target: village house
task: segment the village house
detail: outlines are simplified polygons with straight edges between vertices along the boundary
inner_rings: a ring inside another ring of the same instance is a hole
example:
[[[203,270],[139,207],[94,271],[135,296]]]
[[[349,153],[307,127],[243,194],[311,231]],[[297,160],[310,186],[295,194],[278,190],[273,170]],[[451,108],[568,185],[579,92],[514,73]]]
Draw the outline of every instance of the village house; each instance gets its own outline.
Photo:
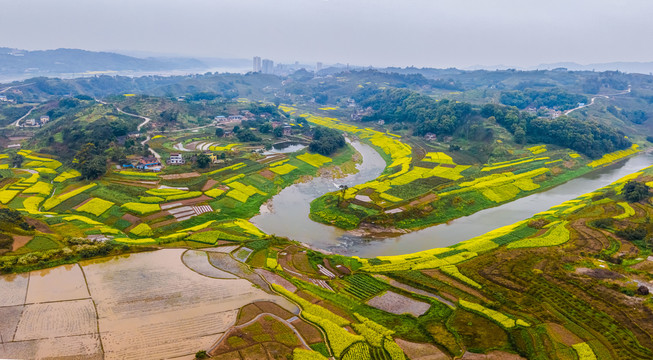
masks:
[[[209,157],[212,163],[218,163],[218,158],[216,154],[212,152],[204,152],[205,155]]]
[[[0,101],[7,102],[8,100],[6,96],[4,95],[0,95]]]
[[[284,125],[283,128],[283,134],[284,136],[288,136],[292,135],[292,127],[289,125]]]
[[[428,141],[436,141],[437,139],[437,135],[432,133],[428,133],[423,137]]]
[[[181,153],[171,153],[169,158],[166,162],[171,165],[181,165],[185,163],[185,161]]]
[[[36,119],[32,118],[25,120],[25,126],[36,126]]]
[[[244,120],[244,117],[241,115],[230,115],[228,118],[229,121],[240,121]]]
[[[224,116],[220,115],[221,116],[215,116],[214,118],[214,122],[220,123],[228,121],[226,120],[228,119]]]
[[[140,170],[159,171],[161,170],[161,166],[162,164],[154,157],[152,156],[148,156],[150,157],[144,157],[139,160],[136,166],[136,168]]]
[[[50,121],[50,117],[46,115],[40,117],[40,122],[42,125],[45,124]]]

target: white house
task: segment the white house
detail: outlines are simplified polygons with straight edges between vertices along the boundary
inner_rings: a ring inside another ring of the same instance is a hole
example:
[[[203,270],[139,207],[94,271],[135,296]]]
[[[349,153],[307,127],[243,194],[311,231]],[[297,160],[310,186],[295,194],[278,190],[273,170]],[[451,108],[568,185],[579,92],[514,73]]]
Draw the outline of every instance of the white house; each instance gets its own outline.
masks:
[[[181,153],[171,153],[169,158],[167,161],[168,164],[173,165],[177,165],[184,164],[185,162],[185,160],[183,158]]]
[[[40,117],[40,122],[41,124],[45,124],[45,123],[49,122],[50,118],[49,116],[45,115]]]

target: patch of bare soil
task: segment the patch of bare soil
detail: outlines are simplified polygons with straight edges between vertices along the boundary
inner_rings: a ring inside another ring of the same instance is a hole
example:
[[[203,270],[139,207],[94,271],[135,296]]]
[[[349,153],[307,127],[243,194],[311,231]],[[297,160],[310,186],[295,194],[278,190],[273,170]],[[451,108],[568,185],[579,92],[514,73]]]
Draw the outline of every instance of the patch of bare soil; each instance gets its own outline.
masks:
[[[548,331],[552,336],[555,340],[568,346],[571,346],[578,343],[583,342],[583,340],[563,326],[555,323],[547,323],[546,325]]]
[[[140,223],[141,221],[141,219],[136,216],[126,213],[128,214],[124,214],[121,218],[124,220],[128,221],[133,224]]]
[[[204,185],[201,190],[203,191],[207,191],[214,187],[215,185],[219,184],[219,182],[213,179],[209,179]]]
[[[516,354],[509,353],[501,351],[492,351],[486,354],[482,354],[472,353],[468,352],[463,355],[462,359],[467,360],[519,360],[524,358]]]
[[[41,232],[46,233],[53,233],[49,227],[48,225],[43,222],[36,219],[30,218],[25,218],[25,220],[29,225],[34,226],[35,229]]]
[[[15,251],[20,248],[27,244],[33,237],[34,236],[22,235],[13,235],[13,238],[12,251]]]
[[[578,267],[575,271],[576,273],[592,277],[598,279],[609,279],[614,280],[624,278],[624,276],[616,272],[607,269],[599,268],[589,269],[591,268]]]
[[[175,174],[161,175],[160,178],[167,180],[177,179],[181,179],[197,177],[201,176],[201,174],[197,172],[191,172],[187,173]]]
[[[261,171],[260,170],[259,174],[269,180],[273,180],[275,176],[275,173],[274,173],[268,169],[266,169]]]
[[[451,358],[432,344],[410,342],[402,339],[397,338],[395,341],[408,357],[412,360],[447,360]]]

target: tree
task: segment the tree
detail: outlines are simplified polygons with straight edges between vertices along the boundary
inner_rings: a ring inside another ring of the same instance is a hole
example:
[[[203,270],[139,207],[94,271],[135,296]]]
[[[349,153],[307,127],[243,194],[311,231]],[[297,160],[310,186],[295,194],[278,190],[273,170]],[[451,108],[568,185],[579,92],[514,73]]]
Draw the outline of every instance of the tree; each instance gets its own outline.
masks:
[[[648,198],[649,194],[649,187],[645,184],[641,182],[630,180],[624,185],[623,190],[623,194],[625,198],[628,202],[637,202],[642,200]]]
[[[199,168],[207,168],[211,161],[210,157],[207,155],[202,153],[202,154],[197,155],[196,159],[196,163]]]
[[[22,155],[16,153],[12,153],[10,157],[11,166],[15,168],[20,168],[22,165],[24,158]]]
[[[176,122],[178,118],[179,112],[175,110],[170,109],[164,111],[160,113],[160,118],[165,122]]]
[[[75,156],[77,163],[77,167],[84,179],[95,179],[100,177],[106,173],[107,167],[107,161],[106,157],[100,154],[98,148],[92,143],[86,143]]]
[[[273,129],[273,132],[274,136],[278,138],[283,137],[283,128],[281,126],[277,126],[277,127]]]
[[[342,134],[335,130],[329,128],[321,127],[316,127],[313,136],[313,141],[309,145],[309,150],[312,152],[318,153],[326,156],[330,155],[339,149],[345,146],[346,142]]]
[[[261,138],[253,133],[249,128],[244,128],[237,133],[237,138],[242,142],[254,142],[261,141]]]
[[[241,130],[240,126],[236,125],[236,127],[235,125],[232,131],[234,131],[232,132],[236,134]]]
[[[339,186],[340,191],[340,195],[338,205],[340,205],[340,203],[344,197],[345,194],[348,188],[348,185],[344,184],[343,184]]]
[[[273,130],[271,124],[268,122],[267,122],[263,124],[259,127],[259,132],[264,133],[269,133]]]
[[[218,137],[223,137],[225,132],[224,129],[217,127],[215,130],[215,136]]]

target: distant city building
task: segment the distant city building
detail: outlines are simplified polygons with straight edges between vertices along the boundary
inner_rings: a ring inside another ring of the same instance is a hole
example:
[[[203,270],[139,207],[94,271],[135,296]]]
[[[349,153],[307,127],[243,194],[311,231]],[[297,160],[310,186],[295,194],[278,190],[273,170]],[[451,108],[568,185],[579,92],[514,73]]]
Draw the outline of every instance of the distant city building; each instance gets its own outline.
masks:
[[[274,71],[274,63],[272,60],[268,59],[263,59],[262,62],[262,72],[265,74],[272,74]]]
[[[316,67],[316,72],[317,72],[321,71],[323,66],[322,62],[317,62]]]
[[[261,72],[262,70],[262,66],[261,57],[257,56],[256,55],[253,59],[253,72]]]

